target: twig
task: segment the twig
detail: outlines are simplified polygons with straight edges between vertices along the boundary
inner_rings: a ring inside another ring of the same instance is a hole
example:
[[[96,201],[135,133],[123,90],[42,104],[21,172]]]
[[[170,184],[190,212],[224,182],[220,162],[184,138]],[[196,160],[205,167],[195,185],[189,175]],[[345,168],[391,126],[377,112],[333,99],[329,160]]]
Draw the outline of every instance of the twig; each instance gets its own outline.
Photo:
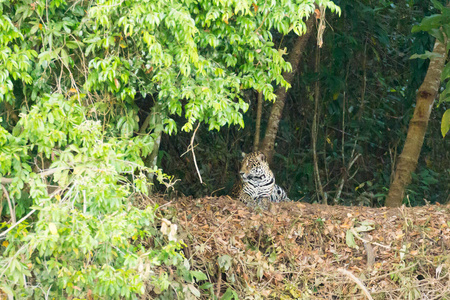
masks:
[[[348,277],[352,280],[361,288],[363,292],[369,300],[373,300],[369,292],[362,282],[355,276],[350,272],[344,269],[340,268],[337,270],[342,273]]]
[[[392,248],[389,246],[384,245],[374,242],[373,242],[366,240],[359,236],[358,232],[353,228],[350,231],[352,232],[354,236],[365,243],[368,243],[385,248],[389,250]]]
[[[269,10],[264,16],[262,21],[258,28],[255,30],[255,33],[259,33],[258,32],[261,28],[265,22],[266,19],[269,13]],[[263,40],[262,40],[263,42],[265,41]]]
[[[191,148],[190,145],[189,145],[186,151],[180,155],[180,158],[187,154],[190,150],[191,152]],[[194,148],[195,149],[198,145],[195,145]]]
[[[16,223],[10,227],[5,231],[1,233],[0,234],[0,238],[4,236],[10,231],[25,220],[33,214],[36,210],[37,209],[32,209],[27,215],[22,218]],[[62,191],[62,190],[63,189],[59,188],[51,194],[49,196],[50,199],[54,197],[54,196]]]
[[[201,183],[203,184],[202,178],[200,173],[198,167],[196,160],[195,152],[194,151],[194,147],[193,145],[196,133],[200,125],[200,121],[193,133],[190,144],[188,148],[187,153],[190,149],[192,151],[193,159],[195,167]]]
[[[36,174],[38,175],[42,178],[49,175],[53,174],[59,170],[68,169],[68,168],[59,167],[57,168],[49,169],[46,171],[44,171]],[[8,178],[0,177],[0,183],[3,184],[10,184],[13,182],[14,178]]]
[[[214,193],[219,191],[225,189],[225,187],[221,187],[221,188],[214,190],[211,194],[212,197]]]
[[[417,263],[415,263],[412,265],[398,270],[385,274],[370,278],[369,278],[364,281],[371,281],[376,280],[393,275],[394,274],[402,272],[408,270],[417,266]]]
[[[86,206],[86,190],[83,190],[83,214],[86,214],[87,207]]]
[[[222,275],[221,268],[219,267],[217,268],[219,269],[218,276],[217,288],[216,295],[217,299],[220,299],[220,293],[222,281]]]
[[[221,229],[222,229],[222,226],[231,218],[235,215],[235,212],[234,212],[229,216],[228,217],[223,223],[220,224],[220,225],[214,232],[202,245],[202,246],[207,244],[206,243]],[[191,260],[195,255],[198,251],[198,249],[201,249],[201,247],[198,247],[196,251],[194,252],[189,260]]]
[[[169,201],[171,202],[168,202],[162,205],[158,206],[158,210],[162,210],[160,209],[166,206],[169,206],[172,202],[173,204],[173,201]]]
[[[1,186],[5,195],[7,199],[10,212],[12,224],[14,225],[16,222],[15,208],[13,206],[10,198],[8,192],[3,184],[1,184]]]

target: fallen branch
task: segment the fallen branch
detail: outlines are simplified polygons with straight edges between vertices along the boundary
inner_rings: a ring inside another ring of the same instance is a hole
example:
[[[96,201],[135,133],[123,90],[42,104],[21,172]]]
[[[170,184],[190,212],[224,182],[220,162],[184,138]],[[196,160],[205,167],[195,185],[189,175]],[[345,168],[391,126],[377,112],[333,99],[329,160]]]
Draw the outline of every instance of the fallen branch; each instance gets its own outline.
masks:
[[[355,276],[350,272],[344,269],[340,268],[337,270],[342,273],[348,277],[352,280],[361,288],[363,292],[369,300],[373,300],[369,292],[362,282]]]

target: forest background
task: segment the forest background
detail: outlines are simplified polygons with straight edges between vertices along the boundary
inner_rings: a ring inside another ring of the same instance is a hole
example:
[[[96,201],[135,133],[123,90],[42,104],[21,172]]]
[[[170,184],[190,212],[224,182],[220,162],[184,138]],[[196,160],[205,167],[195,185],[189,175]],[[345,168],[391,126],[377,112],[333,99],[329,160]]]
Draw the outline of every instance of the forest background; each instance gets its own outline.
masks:
[[[319,72],[315,71],[317,33],[315,26],[301,57],[297,73],[293,80],[280,121],[275,147],[275,153],[271,167],[278,183],[286,189],[291,198],[312,203],[320,201],[314,179],[314,166],[311,133],[314,115],[314,91],[316,80],[320,80],[320,100],[317,145],[320,172],[325,192],[329,194],[332,203],[351,205],[383,206],[392,179],[396,160],[402,149],[411,117],[415,107],[417,89],[421,85],[429,63],[427,59],[409,59],[413,55],[432,51],[434,38],[422,30],[411,33],[412,26],[420,23],[424,17],[436,13],[430,2],[416,1],[367,1],[355,2],[337,1],[337,5],[342,9],[342,15],[328,14],[320,57]],[[207,126],[200,126],[196,135],[195,152],[203,183],[200,182],[191,154],[185,154],[191,142],[192,133],[181,132],[174,137],[163,135],[157,164],[178,179],[177,190],[184,194],[199,197],[206,195],[229,195],[239,178],[238,172],[243,153],[253,152],[257,112],[257,92],[249,92],[244,96],[250,107],[244,118],[245,127],[233,126],[210,132]],[[437,202],[444,203],[449,202],[450,188],[450,150],[448,138],[443,138],[441,128],[443,116],[449,105],[443,100],[439,107],[433,109],[424,144],[412,182],[408,187],[404,203],[414,206]],[[262,111],[261,140],[273,106],[270,101],[264,101]],[[288,36],[274,36],[279,39],[275,44],[282,49],[286,45],[288,53],[295,41],[295,33]],[[336,198],[336,194],[341,189],[344,196]],[[343,187],[339,189],[343,177],[347,176]],[[353,160],[352,168],[348,167]]]
[[[4,1],[0,2],[0,171],[2,188],[0,211],[2,226],[0,289],[8,296],[35,297],[54,295],[130,297],[144,293],[146,279],[161,292],[175,285],[180,293],[197,295],[198,291],[191,283],[206,279],[205,274],[192,268],[181,253],[183,242],[172,235],[173,224],[162,222],[155,206],[144,208],[134,205],[139,195],[158,192],[199,197],[207,195],[230,195],[239,180],[238,172],[242,154],[255,150],[255,136],[261,131],[261,147],[266,147],[265,134],[278,91],[289,87],[272,148],[274,152],[269,157],[277,183],[285,188],[291,199],[306,202],[380,207],[384,204],[415,106],[416,93],[426,74],[436,37],[446,43],[449,12],[443,1],[212,1],[147,2],[135,1]],[[402,202],[409,206],[448,202],[450,193],[450,150],[448,137],[443,138],[449,126],[447,89],[442,86],[440,99],[433,108],[419,162]],[[142,270],[155,265],[167,266],[163,273],[148,271],[142,279]],[[266,99],[261,104],[261,124],[257,125],[258,99]],[[443,82],[450,76],[450,68],[445,67],[442,77]],[[167,276],[173,266],[181,277]],[[295,53],[296,64],[286,63]],[[302,51],[294,51],[300,38]],[[145,242],[150,235],[153,239],[150,247]],[[285,75],[296,73],[288,81]]]

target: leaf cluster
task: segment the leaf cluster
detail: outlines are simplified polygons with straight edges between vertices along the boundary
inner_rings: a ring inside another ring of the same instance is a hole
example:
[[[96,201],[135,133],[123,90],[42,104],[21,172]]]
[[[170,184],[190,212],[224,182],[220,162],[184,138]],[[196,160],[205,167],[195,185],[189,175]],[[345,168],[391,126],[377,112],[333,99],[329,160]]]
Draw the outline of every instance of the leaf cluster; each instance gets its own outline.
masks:
[[[275,100],[273,83],[288,87],[281,73],[292,68],[283,58],[285,51],[275,48],[272,33],[277,31],[284,35],[292,31],[300,34],[305,31],[304,21],[314,10],[316,2],[339,13],[339,8],[330,1],[256,1],[250,0],[202,1],[148,1],[124,0],[72,1],[60,0],[35,2],[2,0],[0,4],[0,100],[2,116],[0,120],[0,177],[5,188],[0,199],[1,223],[0,289],[10,296],[21,298],[85,298],[89,297],[116,298],[135,298],[144,293],[149,282],[153,292],[162,295],[200,295],[196,285],[207,278],[201,273],[193,273],[180,251],[183,244],[176,236],[176,230],[157,230],[160,223],[155,207],[136,208],[136,195],[149,193],[154,176],[162,184],[171,186],[171,178],[152,165],[146,165],[145,158],[154,151],[160,132],[192,131],[195,122],[203,122],[211,130],[234,124],[244,128],[243,113],[249,108],[242,95],[244,90],[253,89],[263,92],[267,100]],[[147,105],[155,117],[146,123],[136,102],[137,95],[154,103]],[[149,241],[150,247],[145,249],[142,241]],[[185,118],[177,123],[174,117]]]

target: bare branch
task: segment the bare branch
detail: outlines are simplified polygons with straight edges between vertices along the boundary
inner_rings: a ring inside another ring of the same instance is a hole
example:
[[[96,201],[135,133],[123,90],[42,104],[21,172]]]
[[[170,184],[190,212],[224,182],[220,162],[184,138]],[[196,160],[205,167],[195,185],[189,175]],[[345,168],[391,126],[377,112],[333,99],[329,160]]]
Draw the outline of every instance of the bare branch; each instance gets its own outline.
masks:
[[[8,192],[3,184],[1,184],[1,186],[5,195],[7,199],[10,212],[12,222],[13,226],[16,222],[16,220],[15,209],[9,196]]]
[[[192,151],[193,158],[195,167],[200,180],[200,183],[203,183],[201,175],[199,171],[194,150],[194,145],[193,145],[196,133],[200,125],[200,121],[199,123],[194,131],[191,139],[190,144],[187,150],[182,156],[186,153],[190,151]]]
[[[66,169],[70,169],[68,168],[59,167],[57,168],[49,169],[45,171],[38,173],[37,174],[42,178],[47,177],[45,176],[51,175],[55,173],[60,170]],[[10,184],[13,182],[14,178],[10,178],[0,177],[0,184]]]

